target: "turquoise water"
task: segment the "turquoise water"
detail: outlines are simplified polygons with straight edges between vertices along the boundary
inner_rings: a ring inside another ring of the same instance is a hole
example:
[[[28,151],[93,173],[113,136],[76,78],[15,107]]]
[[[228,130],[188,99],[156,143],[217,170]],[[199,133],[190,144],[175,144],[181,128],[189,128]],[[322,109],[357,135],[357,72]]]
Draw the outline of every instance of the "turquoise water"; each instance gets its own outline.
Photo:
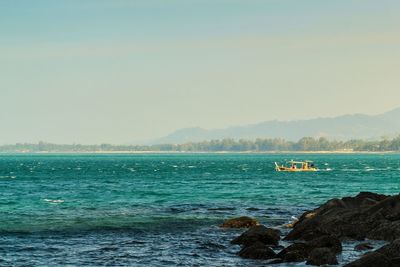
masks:
[[[354,195],[361,191],[371,191],[389,194],[398,193],[400,188],[400,155],[391,154],[345,155],[312,154],[308,155],[270,154],[206,154],[68,155],[0,155],[0,266],[46,266],[50,265],[93,266],[101,265],[114,266],[246,266],[263,265],[262,261],[243,260],[236,256],[239,247],[230,245],[229,241],[241,232],[237,230],[223,230],[217,226],[226,218],[244,215],[256,217],[266,225],[277,227],[290,221],[292,216],[297,216],[331,198]],[[274,171],[274,161],[282,162],[291,159],[313,159],[321,171],[314,173],[278,173]],[[354,254],[350,250],[343,255],[345,261]]]

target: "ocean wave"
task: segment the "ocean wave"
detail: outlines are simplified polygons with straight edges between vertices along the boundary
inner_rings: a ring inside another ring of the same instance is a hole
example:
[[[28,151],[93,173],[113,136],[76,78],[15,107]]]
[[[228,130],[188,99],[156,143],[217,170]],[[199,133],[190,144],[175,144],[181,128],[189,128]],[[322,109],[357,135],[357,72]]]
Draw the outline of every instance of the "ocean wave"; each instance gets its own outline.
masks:
[[[140,233],[144,232],[156,234],[161,233],[174,233],[184,231],[191,231],[200,227],[216,227],[220,224],[221,219],[216,217],[203,215],[195,216],[181,216],[143,217],[129,215],[125,216],[86,217],[70,218],[39,218],[33,221],[29,221],[25,218],[20,218],[16,221],[12,222],[4,222],[0,220],[0,234],[31,234],[35,233],[40,234],[71,233],[98,232],[125,232]],[[24,221],[24,223],[19,223],[18,221]]]
[[[7,176],[0,176],[0,179],[14,179],[17,177],[15,176],[9,176],[5,175]]]
[[[320,171],[325,172],[323,171],[327,172],[332,171],[334,170],[331,168],[328,168],[324,169],[318,169],[318,171]]]
[[[46,202],[48,202],[53,204],[57,204],[65,202],[64,200],[58,199],[42,199]]]
[[[341,169],[341,171],[346,172],[359,172],[364,170],[362,169]]]

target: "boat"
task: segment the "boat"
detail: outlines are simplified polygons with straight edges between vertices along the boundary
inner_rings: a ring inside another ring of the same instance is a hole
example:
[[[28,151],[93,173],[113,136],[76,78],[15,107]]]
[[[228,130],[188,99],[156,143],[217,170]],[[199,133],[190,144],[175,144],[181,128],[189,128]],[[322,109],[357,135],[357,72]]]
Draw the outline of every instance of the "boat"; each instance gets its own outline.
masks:
[[[291,160],[290,162],[289,160],[289,166],[280,165],[279,166],[277,162],[275,162],[275,170],[277,171],[296,172],[313,172],[319,170],[314,166],[313,162],[308,160],[304,161],[295,161]]]

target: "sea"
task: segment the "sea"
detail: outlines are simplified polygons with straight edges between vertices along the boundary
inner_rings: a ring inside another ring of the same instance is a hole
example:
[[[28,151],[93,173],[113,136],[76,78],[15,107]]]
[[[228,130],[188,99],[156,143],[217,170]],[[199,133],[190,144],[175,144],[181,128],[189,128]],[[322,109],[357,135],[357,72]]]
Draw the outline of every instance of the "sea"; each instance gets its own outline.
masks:
[[[0,266],[266,266],[267,261],[242,259],[237,255],[240,246],[230,244],[231,240],[242,233],[242,229],[223,229],[218,226],[226,219],[241,216],[250,216],[256,218],[264,225],[281,229],[285,234],[289,230],[283,226],[306,211],[317,207],[330,199],[356,195],[361,191],[371,191],[386,194],[398,194],[400,190],[400,154],[204,154],[169,154],[0,154]],[[317,172],[291,173],[274,171],[274,162],[282,163],[292,160],[312,160],[321,169]],[[355,241],[344,241],[344,252],[338,257],[341,265],[360,256],[354,249]],[[277,266],[305,266],[305,263],[274,265]],[[381,241],[373,242],[377,246],[384,245]]]

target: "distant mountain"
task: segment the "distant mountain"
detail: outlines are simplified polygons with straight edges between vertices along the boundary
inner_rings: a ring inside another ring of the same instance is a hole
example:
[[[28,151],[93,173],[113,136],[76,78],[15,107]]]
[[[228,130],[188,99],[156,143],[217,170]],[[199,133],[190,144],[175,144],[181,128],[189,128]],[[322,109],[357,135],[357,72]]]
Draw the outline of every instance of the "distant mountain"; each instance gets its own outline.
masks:
[[[152,141],[153,144],[167,144],[165,143],[178,144],[188,142],[196,142],[215,139],[234,138],[234,139],[279,138],[295,141],[303,137],[324,137],[341,140],[356,139],[367,139],[378,138],[382,136],[392,136],[400,133],[400,108],[378,115],[366,115],[360,114],[346,115],[330,118],[319,118],[306,120],[288,121],[270,121],[244,126],[238,126],[219,129],[186,128],[178,130],[162,138]]]

